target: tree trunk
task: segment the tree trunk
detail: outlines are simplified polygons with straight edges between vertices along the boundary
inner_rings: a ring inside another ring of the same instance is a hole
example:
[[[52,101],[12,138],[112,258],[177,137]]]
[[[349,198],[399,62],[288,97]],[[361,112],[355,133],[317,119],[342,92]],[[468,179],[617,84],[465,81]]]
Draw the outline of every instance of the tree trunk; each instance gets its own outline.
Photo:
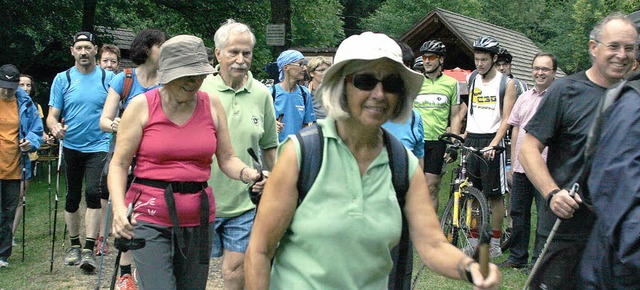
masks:
[[[96,12],[97,0],[84,0],[83,3],[83,8],[82,27],[82,31],[86,31],[89,32],[94,33],[95,16]]]

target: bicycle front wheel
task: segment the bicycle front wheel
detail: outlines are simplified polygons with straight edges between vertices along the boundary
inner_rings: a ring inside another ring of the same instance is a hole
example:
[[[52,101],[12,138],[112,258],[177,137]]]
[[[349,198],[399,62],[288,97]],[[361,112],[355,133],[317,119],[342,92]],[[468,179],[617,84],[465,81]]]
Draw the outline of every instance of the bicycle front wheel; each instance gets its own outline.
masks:
[[[484,224],[490,223],[489,217],[490,213],[486,199],[482,192],[476,188],[472,187],[466,187],[460,205],[461,210],[460,219],[460,225],[457,236],[458,236],[456,247],[460,248],[466,255],[473,257],[476,255],[478,246],[478,241],[480,230]]]

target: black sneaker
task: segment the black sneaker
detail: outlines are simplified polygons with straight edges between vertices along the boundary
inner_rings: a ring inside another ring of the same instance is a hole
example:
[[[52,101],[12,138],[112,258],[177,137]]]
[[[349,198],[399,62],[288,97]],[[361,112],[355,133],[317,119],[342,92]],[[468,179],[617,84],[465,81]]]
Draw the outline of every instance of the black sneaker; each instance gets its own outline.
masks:
[[[67,250],[67,253],[64,259],[64,264],[72,266],[77,265],[80,263],[81,259],[81,249],[78,247],[71,247],[71,248]]]
[[[506,260],[502,262],[497,265],[500,268],[509,268],[520,269],[525,268],[528,266],[525,264],[516,264],[507,259],[508,260]]]
[[[80,268],[87,273],[91,273],[95,270],[96,266],[96,262],[93,250],[89,249],[84,249],[83,248],[81,257]]]

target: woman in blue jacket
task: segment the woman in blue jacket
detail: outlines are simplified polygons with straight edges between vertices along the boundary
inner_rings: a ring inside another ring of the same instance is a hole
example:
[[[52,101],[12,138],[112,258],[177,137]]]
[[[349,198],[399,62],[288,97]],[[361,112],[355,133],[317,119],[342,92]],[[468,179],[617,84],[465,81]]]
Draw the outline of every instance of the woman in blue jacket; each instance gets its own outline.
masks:
[[[25,91],[18,87],[19,81],[19,70],[13,65],[8,64],[0,67],[0,117],[0,166],[0,196],[1,200],[0,219],[0,269],[9,265],[7,260],[11,254],[13,237],[12,225],[18,203],[21,178],[27,179],[31,177],[31,165],[26,153],[35,151],[39,148],[42,141],[43,126],[36,107]]]

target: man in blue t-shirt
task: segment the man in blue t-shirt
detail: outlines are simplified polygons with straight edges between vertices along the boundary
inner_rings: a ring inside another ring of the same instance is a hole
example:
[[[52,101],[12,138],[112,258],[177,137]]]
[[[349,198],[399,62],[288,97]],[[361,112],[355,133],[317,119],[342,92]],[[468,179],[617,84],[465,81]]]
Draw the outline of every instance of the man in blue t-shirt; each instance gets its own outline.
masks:
[[[284,141],[288,135],[295,134],[301,129],[316,121],[311,95],[306,87],[298,85],[298,82],[304,79],[306,68],[306,61],[301,52],[294,50],[288,50],[281,53],[277,60],[279,71],[279,77],[281,82],[275,85],[271,88],[274,99],[275,112],[278,120],[278,136],[279,142]]]
[[[65,219],[71,243],[64,260],[65,265],[80,265],[81,269],[90,274],[97,267],[93,251],[99,229],[100,203],[100,193],[107,190],[106,181],[100,178],[109,147],[109,134],[100,130],[99,121],[101,113],[107,94],[108,83],[113,78],[114,74],[97,66],[95,57],[97,52],[96,39],[90,32],[79,32],[74,35],[70,50],[75,60],[75,65],[66,71],[57,74],[53,82],[50,95],[49,110],[46,122],[53,135],[60,140],[60,144],[63,148],[63,153],[67,175],[67,191],[65,209]],[[86,188],[85,192],[87,208],[85,216],[85,245],[83,249],[79,237],[79,225],[81,217],[78,211],[81,199],[83,180],[85,176]]]

